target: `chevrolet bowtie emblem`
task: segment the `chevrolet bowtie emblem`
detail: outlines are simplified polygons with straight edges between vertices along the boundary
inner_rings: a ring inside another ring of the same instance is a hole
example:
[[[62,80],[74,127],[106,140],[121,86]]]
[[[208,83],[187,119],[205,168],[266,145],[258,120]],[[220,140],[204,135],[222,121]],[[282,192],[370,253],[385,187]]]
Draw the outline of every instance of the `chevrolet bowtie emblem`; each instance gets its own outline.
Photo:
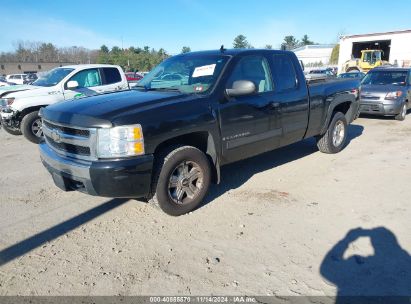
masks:
[[[58,132],[58,131],[53,130],[51,133],[51,137],[56,143],[60,143],[61,141],[61,137],[59,133]]]

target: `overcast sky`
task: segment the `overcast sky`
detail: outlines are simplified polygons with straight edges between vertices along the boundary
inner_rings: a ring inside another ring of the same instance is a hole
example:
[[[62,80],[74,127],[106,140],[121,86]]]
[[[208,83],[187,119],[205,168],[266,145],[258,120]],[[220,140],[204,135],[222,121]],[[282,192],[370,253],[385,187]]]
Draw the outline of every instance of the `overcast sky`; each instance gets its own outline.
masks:
[[[110,46],[147,46],[166,49],[170,54],[179,53],[183,46],[189,46],[192,50],[217,49],[222,44],[231,48],[234,37],[243,33],[254,47],[263,47],[270,43],[275,49],[279,46],[285,35],[294,35],[299,39],[305,34],[318,43],[335,43],[339,33],[352,34],[411,29],[411,0],[394,0],[389,6],[387,2],[373,0],[315,1],[291,1],[257,0],[253,1],[231,0],[170,0],[142,1],[134,0],[98,1],[94,0],[82,1],[77,0],[63,1],[48,0],[34,1],[2,1],[1,8],[0,51],[13,51],[15,41],[24,40],[51,42],[60,47],[77,45],[92,48],[98,48],[103,44]]]

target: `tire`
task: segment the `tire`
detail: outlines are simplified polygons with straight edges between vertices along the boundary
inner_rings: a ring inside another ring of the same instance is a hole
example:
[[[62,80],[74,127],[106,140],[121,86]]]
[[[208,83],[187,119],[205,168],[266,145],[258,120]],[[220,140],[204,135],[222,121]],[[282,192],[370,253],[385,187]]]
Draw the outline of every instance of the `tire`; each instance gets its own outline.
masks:
[[[346,143],[347,137],[347,133],[348,129],[347,121],[344,114],[340,112],[336,112],[333,117],[326,132],[322,135],[317,137],[317,145],[319,150],[324,153],[331,154],[337,153],[341,151],[344,147]]]
[[[17,135],[22,135],[22,133],[20,129],[18,128],[14,128],[6,126],[8,125],[3,121],[1,121],[1,127],[8,133],[12,135],[19,136]]]
[[[399,121],[404,121],[406,117],[407,111],[407,107],[406,103],[403,103],[402,107],[401,108],[400,113],[395,116],[395,119]]]
[[[196,148],[191,146],[179,146],[163,151],[155,161],[152,188],[152,193],[148,198],[151,203],[159,207],[167,214],[173,216],[178,216],[189,212],[200,206],[208,191],[211,181],[211,170],[210,163],[207,157],[203,152]]]
[[[31,142],[37,144],[39,144],[43,139],[42,125],[41,120],[38,114],[38,110],[33,112],[29,113],[24,116],[21,123],[21,130],[25,138]]]

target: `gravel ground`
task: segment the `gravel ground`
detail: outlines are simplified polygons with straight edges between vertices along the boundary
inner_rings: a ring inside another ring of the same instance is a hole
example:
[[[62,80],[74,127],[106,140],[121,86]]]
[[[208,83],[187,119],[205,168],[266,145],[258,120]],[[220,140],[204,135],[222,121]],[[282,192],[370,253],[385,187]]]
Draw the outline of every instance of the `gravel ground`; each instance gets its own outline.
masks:
[[[21,137],[14,137],[0,130],[0,295],[205,295],[212,294],[235,295],[295,295],[332,296],[338,294],[411,294],[411,210],[410,206],[411,148],[411,115],[403,123],[388,119],[359,118],[350,128],[350,144],[338,155],[328,155],[318,152],[312,139],[224,167],[222,171],[222,184],[214,186],[203,207],[192,213],[176,218],[168,216],[141,201],[100,198],[74,192],[65,193],[55,187],[50,176],[41,164],[37,147]]]

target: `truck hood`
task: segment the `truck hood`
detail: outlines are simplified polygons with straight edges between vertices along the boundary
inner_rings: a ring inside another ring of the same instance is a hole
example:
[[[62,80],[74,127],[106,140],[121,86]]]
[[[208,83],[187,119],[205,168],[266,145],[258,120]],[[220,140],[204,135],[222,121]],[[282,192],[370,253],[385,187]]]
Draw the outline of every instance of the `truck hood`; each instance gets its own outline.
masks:
[[[402,91],[406,88],[404,86],[394,85],[362,85],[361,88],[361,94],[365,95],[369,95],[378,94],[378,95],[382,94],[386,94],[390,92],[401,91]]]
[[[19,86],[12,86],[18,88],[9,90],[4,94],[2,95],[7,95],[7,97],[13,97],[17,99],[33,97],[46,96],[50,95],[50,93],[56,92],[56,88],[54,87],[46,87],[27,85],[23,85]],[[62,93],[59,91],[58,89],[58,93]],[[0,90],[0,94],[2,94],[1,92]]]
[[[11,85],[13,86],[8,86],[0,87],[0,97],[11,93],[24,91],[36,89],[40,87],[38,87],[30,85]]]
[[[186,99],[191,96],[177,92],[159,91],[146,91],[130,90],[127,91],[105,94],[73,100],[59,102],[44,108],[41,115],[45,119],[65,124],[81,127],[111,127],[116,119],[126,113],[140,111],[153,108],[165,103],[171,103]]]

